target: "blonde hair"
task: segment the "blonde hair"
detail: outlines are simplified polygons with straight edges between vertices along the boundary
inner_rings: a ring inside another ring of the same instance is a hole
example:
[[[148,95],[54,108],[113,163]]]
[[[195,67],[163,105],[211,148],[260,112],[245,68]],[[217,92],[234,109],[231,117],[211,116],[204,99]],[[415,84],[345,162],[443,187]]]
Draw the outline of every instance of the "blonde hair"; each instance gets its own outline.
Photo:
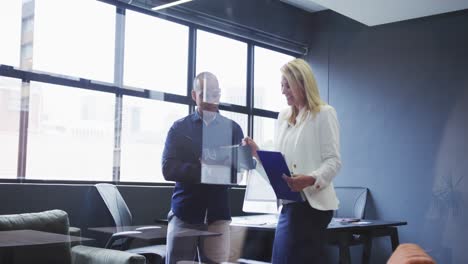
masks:
[[[306,103],[305,107],[315,116],[316,113],[320,112],[320,107],[327,104],[320,98],[320,96],[317,84],[311,68],[307,62],[302,59],[294,59],[281,67],[282,74],[287,81],[291,89],[298,89],[303,96],[305,97]],[[296,123],[296,118],[299,112],[299,109],[292,105],[291,108],[291,114],[288,118],[289,123],[294,124]]]

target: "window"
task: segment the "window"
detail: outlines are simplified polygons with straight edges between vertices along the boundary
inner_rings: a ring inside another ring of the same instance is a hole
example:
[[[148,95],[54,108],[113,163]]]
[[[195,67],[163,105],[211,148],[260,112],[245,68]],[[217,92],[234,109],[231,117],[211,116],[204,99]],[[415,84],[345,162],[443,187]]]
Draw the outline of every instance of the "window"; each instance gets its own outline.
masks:
[[[238,113],[226,111],[220,111],[220,114],[236,122],[241,128],[245,137],[248,133],[247,127],[248,129],[248,124],[247,126],[248,120],[248,116],[245,114]]]
[[[138,13],[131,11],[127,11],[126,18],[126,22],[124,68],[124,84],[130,86],[154,90],[183,95],[187,94],[188,45],[188,27],[143,14]]]
[[[200,30],[197,30],[197,54],[196,69],[197,73],[208,71],[216,75],[219,81],[221,92],[221,102],[223,102],[240,105],[246,105],[246,95],[247,51],[247,44],[245,43]]]
[[[4,64],[13,66],[18,67],[20,64],[21,23],[22,19],[22,15],[21,11],[22,7],[22,1],[0,1],[0,37],[1,41],[0,56],[0,64]],[[5,80],[2,81],[4,84]]]
[[[15,79],[0,77],[0,147],[0,158],[1,162],[0,169],[0,178],[16,178],[17,174],[17,165],[19,136],[19,127],[21,92],[21,80]]]
[[[115,7],[93,0],[49,0],[45,1],[35,1],[34,24],[33,67],[38,70],[110,82],[113,82],[115,30]]]
[[[31,87],[28,137],[26,178],[31,179],[79,180],[106,181],[112,180],[114,137],[114,106],[115,96],[111,94],[43,83],[32,82]],[[93,114],[88,115],[84,118],[82,108],[87,105],[93,105]],[[88,103],[91,97],[91,104]]]
[[[287,106],[286,100],[281,92],[281,73],[280,68],[286,63],[295,57],[259,47],[255,47],[255,55],[254,76],[255,74],[254,83],[254,107],[278,112]]]
[[[164,182],[161,167],[161,159],[168,130],[176,120],[180,119],[188,114],[188,106],[160,101],[131,97],[126,96],[123,98],[122,129],[121,156],[120,181],[155,182]]]
[[[273,146],[275,129],[275,124],[276,120],[272,118],[260,117],[256,116],[255,118],[254,116],[254,134],[253,132],[254,139],[259,146],[260,148],[267,149],[271,149],[275,146]]]
[[[17,178],[18,160],[25,166],[26,179],[100,181],[113,181],[113,167],[118,166],[120,170],[119,180],[125,182],[164,182],[161,167],[161,158],[168,130],[173,122],[187,115],[190,109],[187,91],[192,81],[188,79],[188,73],[212,72],[219,80],[222,105],[235,105],[219,112],[239,124],[245,136],[251,133],[261,148],[272,147],[275,119],[262,117],[266,113],[259,110],[279,111],[287,105],[281,93],[279,68],[294,57],[254,45],[253,41],[233,39],[228,33],[217,34],[198,29],[196,25],[189,22],[178,23],[130,10],[117,14],[116,8],[111,4],[93,0],[49,0],[44,1],[1,1],[0,6],[0,36],[4,39],[0,51],[0,64],[21,66],[22,70],[8,70],[20,74],[30,92],[29,96],[21,97],[22,80],[0,76],[0,158],[6,165],[0,166],[0,178]],[[119,87],[123,79],[124,88],[121,108],[116,106],[116,87],[103,87],[102,83],[90,82],[85,89],[71,87],[75,77],[114,83]],[[254,99],[251,105],[247,105],[248,69],[254,69]],[[20,136],[26,139],[26,153],[18,153]],[[35,82],[37,75],[28,73],[31,69],[45,72],[39,82]],[[254,65],[248,65],[248,50],[254,49]],[[195,50],[196,60],[193,66],[189,61],[189,50]],[[149,89],[151,92],[128,95],[129,90]],[[116,43],[122,39],[115,34],[123,37],[123,51],[115,51]],[[20,123],[21,110],[27,111],[27,122]],[[122,119],[121,131],[115,131],[117,120],[121,113]],[[116,18],[124,18],[125,27],[116,27]],[[253,118],[253,131],[248,131],[248,118]],[[195,42],[189,41],[191,30],[196,30]],[[115,65],[115,61],[123,61],[123,65]],[[124,68],[114,73],[114,68]],[[120,150],[114,148],[120,142]]]

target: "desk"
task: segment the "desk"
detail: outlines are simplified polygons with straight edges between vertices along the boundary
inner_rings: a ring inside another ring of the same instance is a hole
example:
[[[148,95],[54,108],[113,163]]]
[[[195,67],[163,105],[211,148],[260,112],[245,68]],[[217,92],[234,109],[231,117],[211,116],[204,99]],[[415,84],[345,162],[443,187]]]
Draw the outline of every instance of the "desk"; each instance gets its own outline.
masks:
[[[330,244],[338,245],[340,254],[340,263],[345,264],[351,263],[351,260],[349,248],[353,243],[353,239],[357,236],[359,236],[359,241],[364,244],[362,263],[368,264],[370,260],[370,254],[372,247],[372,241],[374,237],[389,236],[392,244],[392,250],[395,250],[399,243],[397,226],[406,225],[407,223],[403,221],[364,220],[354,223],[343,224],[336,221],[332,220],[327,229]],[[231,225],[237,227],[246,227],[250,229],[274,232],[276,228],[277,219],[277,215],[255,215],[249,216],[233,217]]]
[[[3,258],[4,259],[0,258],[0,263],[13,263],[13,248],[24,247],[38,246],[49,245],[55,245],[73,242],[92,240],[92,239],[73,236],[46,232],[34,230],[11,230],[9,231],[0,231],[0,248],[5,249],[4,253]]]

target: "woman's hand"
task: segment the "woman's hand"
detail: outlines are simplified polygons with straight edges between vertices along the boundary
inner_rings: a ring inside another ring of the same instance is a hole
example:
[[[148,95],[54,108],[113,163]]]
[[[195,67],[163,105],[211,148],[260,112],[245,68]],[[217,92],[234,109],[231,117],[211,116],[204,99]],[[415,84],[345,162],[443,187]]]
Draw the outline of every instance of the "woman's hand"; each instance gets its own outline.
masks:
[[[258,146],[255,142],[254,140],[249,137],[245,137],[242,141],[242,145],[246,145],[250,146],[252,154],[252,156],[259,160],[259,158],[257,154],[257,150],[259,150]]]
[[[299,174],[292,175],[292,177],[286,176],[288,175],[283,174],[283,178],[287,183],[291,190],[295,192],[298,192],[309,186],[311,186],[315,184],[316,179],[312,176],[310,176]]]

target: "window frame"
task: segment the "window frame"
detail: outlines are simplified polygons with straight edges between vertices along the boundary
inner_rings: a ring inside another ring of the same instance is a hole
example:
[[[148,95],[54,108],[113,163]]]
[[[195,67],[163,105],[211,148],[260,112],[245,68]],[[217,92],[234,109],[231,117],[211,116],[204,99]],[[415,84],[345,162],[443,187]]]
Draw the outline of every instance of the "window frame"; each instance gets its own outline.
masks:
[[[300,58],[304,54],[264,43],[247,36],[225,31],[212,26],[204,25],[165,14],[161,14],[148,9],[117,1],[107,0],[100,1],[116,6],[116,13],[114,69],[114,82],[110,83],[82,78],[78,76],[67,76],[51,73],[47,73],[24,69],[20,69],[7,65],[0,65],[0,76],[20,79],[24,84],[22,89],[29,90],[28,84],[32,81],[61,85],[71,88],[99,91],[114,94],[116,99],[115,109],[114,164],[112,182],[127,185],[162,186],[173,186],[175,183],[161,182],[130,182],[120,181],[120,167],[115,165],[115,161],[120,159],[120,150],[122,127],[122,99],[124,95],[179,104],[188,106],[188,114],[195,111],[195,104],[191,98],[191,90],[192,82],[196,72],[196,60],[197,30],[201,30],[224,37],[247,43],[246,88],[246,99],[245,106],[221,102],[219,106],[220,110],[244,114],[248,116],[246,135],[252,137],[254,129],[254,117],[277,118],[278,112],[257,108],[253,106],[255,92],[254,81],[255,74],[254,70],[255,46]],[[135,87],[123,87],[123,70],[125,34],[125,17],[127,9],[180,24],[188,26],[188,47],[187,84],[186,95],[181,95]],[[91,181],[69,180],[49,180],[29,179],[25,178],[27,141],[27,116],[29,109],[26,101],[22,106],[24,110],[21,119],[26,119],[26,122],[20,120],[20,136],[18,160],[18,173],[16,179],[0,179],[0,182],[59,183],[67,184],[96,183]],[[115,121],[120,119],[120,123]]]

